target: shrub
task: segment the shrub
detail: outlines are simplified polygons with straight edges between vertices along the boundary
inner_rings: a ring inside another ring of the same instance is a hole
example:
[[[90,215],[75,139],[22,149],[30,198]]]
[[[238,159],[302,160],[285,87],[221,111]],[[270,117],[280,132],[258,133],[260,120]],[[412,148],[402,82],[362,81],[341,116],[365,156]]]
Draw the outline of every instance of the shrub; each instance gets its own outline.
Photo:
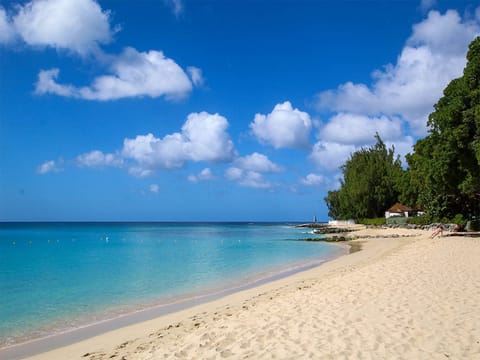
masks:
[[[464,219],[462,214],[458,214],[450,221],[453,223],[458,224],[462,226],[465,226],[466,222],[466,220]]]
[[[391,224],[402,225],[407,223],[407,218],[402,216],[394,216],[387,219],[386,218],[386,222],[389,226]]]
[[[360,219],[359,223],[364,225],[371,226],[380,226],[385,225],[385,218],[381,217],[383,218],[372,218]]]
[[[407,220],[407,224],[420,225],[428,225],[431,223],[430,218],[425,215],[420,215],[422,216],[410,217]]]

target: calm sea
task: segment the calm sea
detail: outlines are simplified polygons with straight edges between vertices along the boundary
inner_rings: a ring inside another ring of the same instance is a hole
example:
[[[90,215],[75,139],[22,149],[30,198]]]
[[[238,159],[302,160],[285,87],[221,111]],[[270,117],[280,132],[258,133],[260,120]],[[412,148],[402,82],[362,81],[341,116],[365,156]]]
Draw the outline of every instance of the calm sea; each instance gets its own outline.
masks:
[[[292,228],[289,224],[241,223],[0,223],[0,348],[5,346],[56,333],[151,306],[189,298],[244,284],[310,263],[320,263],[338,254],[340,248],[325,243],[297,241],[312,236],[307,229]]]

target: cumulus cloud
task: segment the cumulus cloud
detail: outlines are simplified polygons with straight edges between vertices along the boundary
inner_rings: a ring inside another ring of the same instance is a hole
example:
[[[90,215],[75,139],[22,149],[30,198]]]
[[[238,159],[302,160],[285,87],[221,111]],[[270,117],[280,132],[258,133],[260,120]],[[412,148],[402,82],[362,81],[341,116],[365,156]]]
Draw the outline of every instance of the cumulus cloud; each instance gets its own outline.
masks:
[[[188,176],[188,180],[191,182],[205,181],[214,179],[214,177],[210,169],[211,168],[204,168],[204,169],[200,171],[197,175],[190,175]]]
[[[260,142],[271,145],[275,148],[305,148],[309,146],[309,137],[312,126],[312,122],[308,114],[297,109],[293,109],[292,104],[288,101],[281,104],[277,104],[274,108],[272,112],[266,115],[260,114],[256,114],[253,121],[250,125],[252,132]]]
[[[436,5],[437,1],[435,0],[421,0],[420,5],[420,9],[424,12],[426,12],[431,9]]]
[[[121,149],[113,153],[105,153],[99,150],[92,151],[76,156],[75,163],[81,167],[113,167],[126,168],[129,174],[136,177],[144,177],[152,175],[158,169],[174,169],[183,167],[187,161],[216,163],[231,162],[236,154],[233,142],[227,131],[229,125],[226,118],[218,114],[210,114],[206,112],[190,113],[180,132],[169,134],[160,139],[151,133],[144,135],[138,135],[133,138],[125,138]],[[200,180],[207,180],[214,178],[209,168],[205,168],[195,177]]]
[[[184,70],[173,60],[165,56],[162,51],[153,50],[141,52],[129,46],[117,55],[106,54],[100,47],[112,41],[115,33],[120,30],[119,26],[111,27],[110,12],[103,10],[95,0],[33,0],[24,5],[16,7],[16,15],[9,17],[4,8],[0,6],[0,44],[7,44],[18,38],[27,45],[36,48],[50,47],[61,50],[66,50],[83,57],[89,56],[108,67],[108,73],[93,78],[89,86],[79,86],[58,82],[60,72],[58,68],[44,69],[39,72],[35,90],[38,95],[48,94],[90,100],[106,101],[132,97],[165,97],[171,100],[183,99],[192,91],[193,85],[202,86],[204,81],[201,69],[192,66]],[[178,0],[170,0],[177,14],[183,7],[183,3]]]
[[[56,82],[59,72],[59,68],[53,68],[53,69],[41,71],[38,76],[38,80],[36,84],[35,93],[38,94],[53,93],[60,96],[70,97],[74,96],[75,88],[71,86],[67,85],[61,85]]]
[[[272,187],[272,183],[266,180],[261,173],[253,171],[246,171],[240,168],[236,167],[229,167],[225,172],[225,176],[228,180],[237,181],[238,184],[245,187],[259,188],[264,189]]]
[[[406,164],[405,155],[406,155],[413,152],[413,147],[415,143],[415,142],[412,136],[404,136],[404,137],[397,139],[393,141],[389,140],[385,141],[385,145],[389,148],[394,147],[396,155],[400,155],[400,157],[404,164]]]
[[[131,166],[128,168],[128,172],[131,176],[138,177],[147,177],[153,175],[154,171],[151,169],[144,168],[140,166]]]
[[[255,152],[250,155],[243,157],[238,158],[235,162],[236,166],[244,170],[248,170],[257,172],[266,173],[278,172],[282,171],[282,167],[274,163],[266,156],[259,153]]]
[[[342,84],[336,89],[322,92],[317,95],[317,109],[338,112],[348,112],[370,116],[386,115],[391,116],[397,116],[408,123],[414,134],[423,135],[426,131],[426,121],[429,113],[433,110],[433,106],[441,95],[444,88],[452,79],[461,76],[465,63],[465,57],[469,42],[473,40],[480,32],[480,26],[477,19],[473,20],[462,19],[456,11],[450,10],[443,14],[436,11],[430,11],[426,19],[413,27],[413,32],[394,65],[390,64],[381,70],[376,70],[373,74],[373,82],[371,86],[349,82]]]
[[[250,187],[254,188],[267,189],[272,187],[273,185],[272,183],[264,179],[263,175],[260,173],[252,171],[248,171],[243,174],[243,176],[238,180],[238,184],[245,187]]]
[[[319,166],[327,170],[337,170],[344,162],[357,148],[353,145],[324,141],[319,141],[314,145],[311,153],[309,157],[311,160]]]
[[[95,150],[90,152],[79,155],[76,159],[77,164],[82,167],[121,167],[123,164],[123,160],[118,154],[104,153],[98,150]]]
[[[300,182],[302,184],[308,186],[313,186],[318,187],[324,184],[325,182],[326,181],[324,176],[312,173],[311,173],[306,176],[306,177],[301,179]]]
[[[32,0],[25,5],[18,7],[18,12],[13,18],[13,24],[16,31],[26,44],[33,46],[46,46],[68,50],[83,56],[98,50],[99,44],[105,44],[110,42],[114,33],[119,30],[110,28],[110,15],[108,11],[103,11],[95,0]]]
[[[203,161],[215,163],[232,161],[235,153],[234,145],[227,132],[228,120],[219,114],[210,114],[206,112],[190,113],[180,133],[169,134],[162,138],[156,138],[153,134],[139,135],[132,139],[126,138],[121,153],[124,158],[133,160],[135,164],[130,169],[131,175],[144,176],[150,175],[153,170],[160,168],[174,169],[182,167],[186,161],[193,161],[198,162]]]
[[[4,8],[0,6],[0,44],[7,44],[13,41],[16,35],[12,24]]]
[[[237,180],[241,178],[244,173],[245,172],[241,169],[237,167],[229,167],[225,172],[225,177],[230,180]]]
[[[273,186],[273,184],[264,178],[263,174],[268,173],[274,173],[283,171],[283,168],[273,162],[266,156],[255,152],[255,153],[244,157],[240,157],[235,160],[232,166],[225,171],[225,176],[228,180],[237,181],[238,184],[242,186],[258,188],[269,188]]]
[[[79,98],[89,100],[114,100],[129,97],[156,97],[165,96],[170,99],[176,99],[184,97],[189,94],[192,89],[192,84],[183,69],[171,59],[164,56],[163,52],[153,50],[146,52],[139,52],[132,48],[126,48],[118,57],[112,57],[111,75],[104,75],[95,78],[90,86],[78,87],[57,83],[59,73],[58,69],[43,70],[39,73],[36,85],[36,93],[40,95],[49,93],[61,96]]]
[[[338,143],[360,145],[371,143],[377,131],[383,140],[390,140],[397,139],[402,133],[402,121],[398,118],[391,119],[385,116],[375,117],[370,117],[362,115],[347,113],[339,113],[329,119],[328,123],[319,131],[319,138]]]
[[[235,154],[233,142],[226,131],[229,125],[226,118],[218,114],[210,114],[206,112],[191,113],[188,117],[186,122],[182,128],[182,135],[185,140],[185,147],[188,158],[194,161],[225,162],[231,160]]]
[[[375,140],[372,134],[371,135],[369,140],[365,139],[364,141],[350,141],[347,139],[340,138],[338,142],[328,140],[321,140],[315,143],[309,156],[309,159],[315,163],[319,167],[329,171],[334,171],[339,169],[351,155],[354,152],[360,150],[362,147],[374,145]],[[395,152],[395,156],[399,155],[405,165],[405,155],[412,152],[415,141],[413,137],[408,135],[402,135],[400,132],[399,135],[392,139],[382,138],[384,141],[387,148],[391,148],[393,145]]]
[[[193,66],[189,66],[188,68],[187,66],[187,71],[192,81],[195,86],[200,87],[204,85],[204,80],[202,72],[202,70],[198,68]]]
[[[149,187],[149,189],[151,193],[155,193],[155,194],[159,192],[159,186],[156,184],[151,184]]]
[[[42,163],[37,169],[37,173],[42,174],[46,174],[52,172],[58,172],[62,171],[62,169],[58,167],[57,163],[53,160],[52,160]]]

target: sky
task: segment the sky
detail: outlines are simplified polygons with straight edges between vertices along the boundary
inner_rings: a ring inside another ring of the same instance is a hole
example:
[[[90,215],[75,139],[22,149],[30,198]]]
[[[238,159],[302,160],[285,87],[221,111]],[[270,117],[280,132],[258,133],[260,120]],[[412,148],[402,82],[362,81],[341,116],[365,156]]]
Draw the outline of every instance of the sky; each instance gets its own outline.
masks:
[[[329,220],[324,198],[329,190],[338,189],[342,165],[356,149],[373,145],[375,132],[403,158],[419,138],[428,134],[427,120],[447,83],[462,75],[468,45],[480,32],[480,3],[476,1],[425,0],[421,1],[236,0],[54,0],[0,1],[0,221],[292,221]]]

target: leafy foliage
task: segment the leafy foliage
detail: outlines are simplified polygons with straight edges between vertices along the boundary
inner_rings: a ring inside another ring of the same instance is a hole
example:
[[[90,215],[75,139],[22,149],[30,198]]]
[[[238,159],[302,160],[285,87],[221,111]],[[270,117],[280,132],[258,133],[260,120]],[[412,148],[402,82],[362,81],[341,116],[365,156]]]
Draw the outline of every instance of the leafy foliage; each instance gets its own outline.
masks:
[[[329,209],[329,216],[339,219],[349,219],[376,218],[383,215],[384,211],[396,201],[399,194],[398,190],[397,179],[401,178],[402,170],[400,159],[394,159],[394,148],[387,149],[384,143],[378,134],[376,134],[376,143],[373,147],[365,148],[353,153],[350,158],[341,168],[343,174],[343,178],[340,190],[333,191],[329,191],[325,200]]]
[[[360,219],[359,223],[364,225],[371,226],[379,226],[384,225],[386,224],[386,220],[385,217],[381,217],[379,218],[374,218]]]
[[[470,45],[463,77],[454,80],[445,88],[443,97],[434,105],[435,110],[429,117],[428,123],[429,129],[429,135],[417,142],[414,148],[414,153],[407,157],[410,173],[409,185],[411,190],[410,194],[404,193],[405,198],[417,196],[416,203],[425,209],[430,219],[452,218],[456,213],[469,217],[480,214],[480,38],[476,38]]]
[[[407,220],[407,224],[422,225],[427,225],[431,224],[431,222],[428,216],[424,215],[421,216],[411,217],[410,216]]]
[[[394,149],[387,149],[377,133],[376,138],[377,142],[373,147],[354,152],[341,169],[344,175],[339,190],[329,192],[325,200],[329,209],[329,216],[339,219],[348,219],[376,218],[397,201],[426,211],[426,216],[408,221],[421,224],[451,219],[456,223],[463,223],[465,219],[480,218],[480,36],[470,44],[467,56],[467,63],[462,77],[451,81],[438,101],[428,119],[429,134],[415,144],[413,153],[406,156],[409,168],[403,171],[399,159],[394,159]]]

